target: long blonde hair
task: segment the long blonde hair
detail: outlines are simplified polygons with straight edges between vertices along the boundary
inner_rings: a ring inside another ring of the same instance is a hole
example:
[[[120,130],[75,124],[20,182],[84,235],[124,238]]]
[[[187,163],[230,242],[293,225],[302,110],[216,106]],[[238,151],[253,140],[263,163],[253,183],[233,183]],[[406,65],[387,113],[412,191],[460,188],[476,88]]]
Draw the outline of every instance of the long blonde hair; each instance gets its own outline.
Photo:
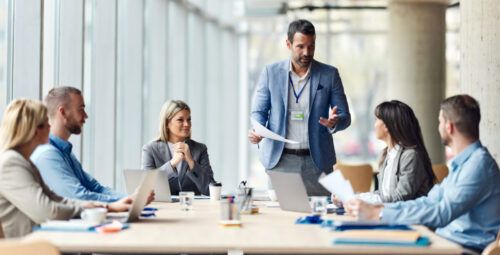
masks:
[[[41,102],[29,99],[15,99],[7,107],[3,115],[0,127],[0,150],[1,152],[18,147],[27,143],[35,136],[36,129],[43,125],[47,117],[47,109]]]
[[[174,115],[183,110],[191,111],[188,105],[184,102],[180,100],[170,100],[166,102],[165,102],[161,109],[160,115],[159,118],[159,135],[158,140],[160,140],[164,142],[168,142],[168,138],[169,138],[167,125],[170,120],[174,117]]]

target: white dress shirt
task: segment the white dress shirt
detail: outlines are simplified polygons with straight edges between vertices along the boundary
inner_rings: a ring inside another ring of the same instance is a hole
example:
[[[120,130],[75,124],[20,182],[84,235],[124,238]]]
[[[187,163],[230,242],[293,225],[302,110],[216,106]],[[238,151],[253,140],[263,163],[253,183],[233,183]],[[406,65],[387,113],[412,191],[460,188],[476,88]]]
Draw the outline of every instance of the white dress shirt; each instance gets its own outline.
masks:
[[[390,184],[393,178],[395,178],[394,168],[394,164],[396,164],[395,159],[398,152],[401,148],[401,145],[396,145],[388,151],[385,159],[386,163],[385,165],[383,178],[381,183],[379,185],[382,194],[387,195],[390,193]],[[370,192],[360,193],[356,197],[368,203],[375,204],[383,204],[381,197],[377,194]]]
[[[384,175],[382,180],[381,189],[382,194],[387,195],[389,195],[391,191],[390,188],[390,184],[393,178],[395,178],[394,168],[394,164],[396,164],[395,159],[397,154],[401,147],[397,144],[387,152],[386,161],[386,165],[384,169]]]
[[[286,138],[292,140],[299,142],[298,144],[285,143],[285,148],[294,149],[309,149],[308,134],[309,102],[310,102],[310,67],[305,75],[301,77],[294,72],[290,61],[289,76],[293,85],[293,90],[289,79],[287,79],[288,97],[287,129]],[[292,112],[302,112],[304,116],[303,120],[292,120]],[[294,95],[300,93],[301,90],[302,92],[298,98]]]

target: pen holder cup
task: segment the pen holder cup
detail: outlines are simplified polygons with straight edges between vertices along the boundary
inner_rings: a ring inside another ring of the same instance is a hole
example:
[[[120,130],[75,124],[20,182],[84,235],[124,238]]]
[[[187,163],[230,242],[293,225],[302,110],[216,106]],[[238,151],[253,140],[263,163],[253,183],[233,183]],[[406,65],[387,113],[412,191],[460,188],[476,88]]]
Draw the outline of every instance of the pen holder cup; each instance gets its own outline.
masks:
[[[220,203],[221,209],[221,220],[224,221],[231,221],[229,220],[239,221],[240,219],[240,214],[237,203],[235,203],[234,198],[234,196],[231,196],[226,199],[222,199]]]
[[[253,188],[249,187],[242,188],[238,196],[238,205],[241,213],[249,213],[252,211],[253,203]]]

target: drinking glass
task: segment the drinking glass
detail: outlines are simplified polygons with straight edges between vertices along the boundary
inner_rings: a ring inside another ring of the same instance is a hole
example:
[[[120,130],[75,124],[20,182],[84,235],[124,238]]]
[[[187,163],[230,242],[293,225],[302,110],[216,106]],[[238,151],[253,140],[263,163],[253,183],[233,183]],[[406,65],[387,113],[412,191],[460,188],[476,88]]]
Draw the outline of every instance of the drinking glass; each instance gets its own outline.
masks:
[[[327,197],[325,196],[313,196],[312,198],[311,196],[311,201],[312,213],[315,214],[324,216],[327,212],[327,203],[328,205]]]
[[[189,191],[185,192],[180,192],[179,194],[179,198],[181,209],[181,210],[188,211],[192,210],[193,209],[194,193],[195,192]]]

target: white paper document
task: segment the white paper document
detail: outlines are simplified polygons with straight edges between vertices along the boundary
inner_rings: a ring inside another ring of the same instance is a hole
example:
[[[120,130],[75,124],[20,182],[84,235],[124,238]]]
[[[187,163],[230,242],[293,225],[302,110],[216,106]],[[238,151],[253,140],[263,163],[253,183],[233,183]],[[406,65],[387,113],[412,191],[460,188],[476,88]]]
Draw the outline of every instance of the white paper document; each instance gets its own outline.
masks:
[[[253,119],[251,119],[252,125],[256,133],[260,136],[274,140],[280,141],[293,144],[298,144],[299,142],[287,139],[271,131],[262,125],[257,121]]]
[[[83,220],[77,219],[72,219],[68,221],[64,220],[50,220],[45,222],[40,225],[40,229],[42,230],[46,230],[77,231],[83,231],[90,230],[90,229],[99,224],[95,224],[89,223]]]
[[[336,170],[321,179],[319,179],[319,183],[323,185],[324,187],[335,195],[339,197],[339,198],[343,203],[354,197],[354,192],[352,187],[349,181],[344,178],[340,170]]]

